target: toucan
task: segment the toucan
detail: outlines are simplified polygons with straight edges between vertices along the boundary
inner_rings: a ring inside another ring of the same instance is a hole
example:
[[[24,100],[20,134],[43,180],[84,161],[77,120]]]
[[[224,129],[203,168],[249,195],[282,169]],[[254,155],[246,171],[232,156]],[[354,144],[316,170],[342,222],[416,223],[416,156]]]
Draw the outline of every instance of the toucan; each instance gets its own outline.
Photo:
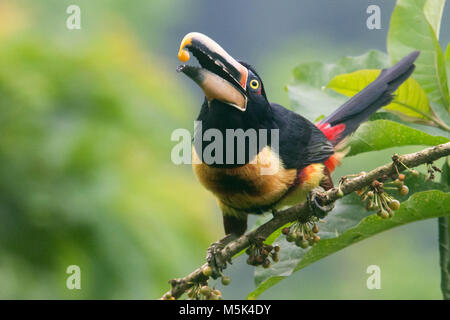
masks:
[[[219,243],[223,245],[246,232],[248,214],[257,214],[295,204],[305,202],[309,193],[319,187],[330,189],[333,185],[330,175],[345,155],[347,137],[380,108],[390,103],[396,90],[412,73],[415,67],[414,63],[420,52],[415,50],[392,67],[383,70],[375,80],[332,113],[315,124],[298,114],[278,104],[269,102],[262,80],[253,66],[235,59],[213,40],[204,34],[193,32],[187,34],[182,40],[177,57],[185,64],[192,54],[201,66],[181,65],[176,70],[192,79],[203,90],[205,97],[197,119],[201,124],[201,133],[205,133],[211,128],[223,134],[223,153],[236,152],[236,148],[231,150],[226,148],[235,136],[227,134],[227,130],[278,130],[277,149],[271,139],[261,139],[257,135],[256,146],[250,144],[249,138],[244,141],[245,155],[241,161],[218,161],[206,163],[201,156],[213,141],[205,141],[201,144],[194,143],[192,150],[193,169],[200,183],[207,189],[213,193],[223,214],[223,221],[226,237]],[[278,169],[272,174],[261,174],[261,168],[275,164]],[[230,160],[238,160],[235,155]]]

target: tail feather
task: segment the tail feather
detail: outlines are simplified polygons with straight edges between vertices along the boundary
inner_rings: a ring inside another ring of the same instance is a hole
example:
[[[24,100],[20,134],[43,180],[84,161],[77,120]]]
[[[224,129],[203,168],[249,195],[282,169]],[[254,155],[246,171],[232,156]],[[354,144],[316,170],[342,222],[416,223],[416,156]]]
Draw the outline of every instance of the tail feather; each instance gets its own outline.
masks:
[[[332,143],[336,144],[357,129],[362,122],[366,121],[371,114],[376,112],[380,108],[390,103],[393,99],[393,94],[402,83],[407,80],[414,70],[415,66],[414,63],[421,51],[414,51],[400,61],[395,65],[387,69],[383,69],[379,76],[365,88],[346,102],[330,115],[321,121],[318,125],[334,127],[338,125],[344,130],[340,130],[339,134]]]

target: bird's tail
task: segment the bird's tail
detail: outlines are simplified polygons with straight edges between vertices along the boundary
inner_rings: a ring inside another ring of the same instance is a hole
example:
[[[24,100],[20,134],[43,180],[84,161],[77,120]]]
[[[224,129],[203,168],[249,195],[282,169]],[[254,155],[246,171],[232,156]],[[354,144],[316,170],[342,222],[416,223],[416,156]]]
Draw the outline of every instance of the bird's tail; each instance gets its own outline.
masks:
[[[390,103],[393,99],[393,93],[412,73],[415,67],[414,63],[421,51],[414,51],[390,68],[382,70],[379,76],[365,88],[347,101],[330,115],[318,123],[317,125],[327,137],[335,146],[358,128],[361,123],[367,120],[370,115],[374,113],[380,108]]]

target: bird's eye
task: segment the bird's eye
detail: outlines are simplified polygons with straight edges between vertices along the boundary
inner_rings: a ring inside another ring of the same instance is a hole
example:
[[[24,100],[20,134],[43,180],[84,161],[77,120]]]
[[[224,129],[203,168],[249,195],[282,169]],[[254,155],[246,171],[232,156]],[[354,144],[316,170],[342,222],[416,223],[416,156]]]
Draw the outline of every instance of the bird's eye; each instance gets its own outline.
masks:
[[[251,80],[250,83],[250,87],[253,89],[258,89],[259,87],[259,81],[257,80]]]

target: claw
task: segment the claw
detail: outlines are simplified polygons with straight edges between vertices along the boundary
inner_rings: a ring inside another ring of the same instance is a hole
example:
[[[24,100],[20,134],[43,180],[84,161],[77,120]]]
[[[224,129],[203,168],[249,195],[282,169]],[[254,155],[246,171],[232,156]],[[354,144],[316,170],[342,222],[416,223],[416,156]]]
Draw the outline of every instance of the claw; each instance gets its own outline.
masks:
[[[323,205],[318,198],[319,198],[320,193],[322,193],[326,190],[320,187],[318,187],[314,189],[308,194],[308,205],[314,216],[318,217],[320,219],[324,218],[330,210],[331,211],[334,207],[334,203],[326,204],[328,205]]]
[[[223,246],[219,243],[220,241],[214,243],[208,248],[207,253],[206,259],[212,270],[212,275],[211,275],[213,279],[217,279],[220,275],[222,270],[226,268],[226,262],[223,257],[221,253]]]
[[[214,279],[218,279],[221,275],[223,270],[227,267],[227,263],[231,263],[231,257],[225,259],[222,253],[222,249],[230,242],[236,237],[230,234],[220,240],[211,244],[207,251],[206,259],[212,270],[212,275],[210,276]]]

